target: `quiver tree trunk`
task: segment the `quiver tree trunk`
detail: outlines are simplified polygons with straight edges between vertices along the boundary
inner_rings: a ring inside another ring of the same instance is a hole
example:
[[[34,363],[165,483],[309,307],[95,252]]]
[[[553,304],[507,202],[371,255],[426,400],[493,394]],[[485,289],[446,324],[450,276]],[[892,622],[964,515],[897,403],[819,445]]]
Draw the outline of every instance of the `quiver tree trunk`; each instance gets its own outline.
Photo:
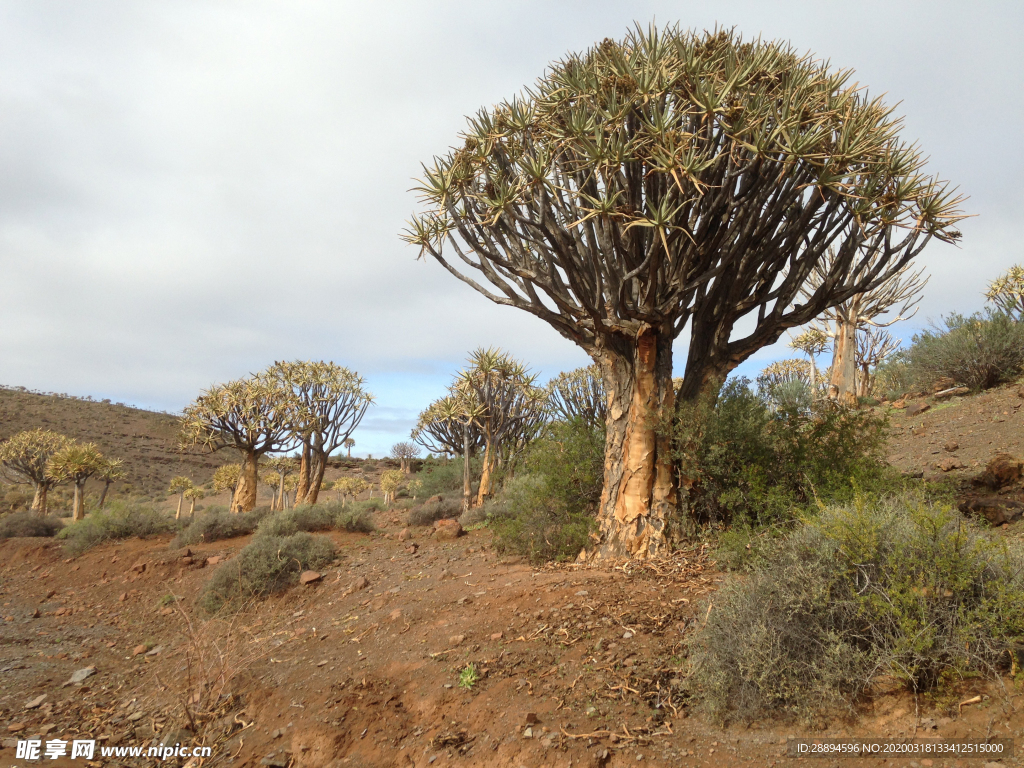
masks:
[[[310,472],[312,451],[309,439],[303,441],[297,485],[295,492],[294,506],[296,506],[305,501],[310,487]]]
[[[645,325],[635,339],[623,339],[620,350],[607,343],[594,355],[601,368],[608,398],[604,476],[604,482],[598,518],[603,541],[601,555],[611,557],[648,557],[656,554],[667,544],[666,529],[677,510],[678,494],[670,453],[671,443],[667,428],[674,408],[671,338]]]
[[[234,493],[231,505],[231,513],[248,512],[255,508],[257,499],[258,465],[258,455],[253,452],[245,452],[243,456],[239,478]]]
[[[113,481],[109,480],[105,480],[104,485],[99,498],[98,503],[98,508],[102,510],[105,506],[105,500],[108,494],[109,488]]]
[[[468,423],[463,423],[463,512],[467,512],[470,508],[472,492],[471,480],[470,457],[470,428]]]
[[[36,483],[31,510],[41,517],[45,517],[47,513],[47,505],[48,485],[45,483]]]
[[[73,503],[72,516],[73,521],[78,521],[84,519],[84,481],[74,483]]]
[[[856,324],[849,322],[838,320],[834,342],[834,351],[831,378],[829,386],[829,396],[843,405],[850,406],[856,406]]]
[[[482,506],[483,504],[492,493],[494,467],[495,461],[493,442],[488,434],[483,460],[477,497],[476,502],[476,506]]]
[[[321,489],[326,468],[327,460],[326,456],[317,455],[310,473],[307,492],[305,496],[304,503],[312,505],[317,503],[318,499],[318,495]]]

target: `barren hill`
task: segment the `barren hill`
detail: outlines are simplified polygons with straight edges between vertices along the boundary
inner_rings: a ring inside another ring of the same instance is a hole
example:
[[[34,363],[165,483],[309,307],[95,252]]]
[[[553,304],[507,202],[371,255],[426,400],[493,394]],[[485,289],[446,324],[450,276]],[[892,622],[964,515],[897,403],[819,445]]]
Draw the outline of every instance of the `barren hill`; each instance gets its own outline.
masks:
[[[121,404],[77,398],[62,395],[37,393],[20,388],[1,387],[0,392],[0,440],[4,440],[23,430],[42,428],[61,433],[80,441],[95,442],[106,456],[124,459],[128,478],[113,489],[147,496],[164,492],[173,475],[186,475],[198,482],[207,482],[215,468],[229,460],[226,456],[205,456],[183,455],[175,451],[179,419],[170,414],[149,411]]]

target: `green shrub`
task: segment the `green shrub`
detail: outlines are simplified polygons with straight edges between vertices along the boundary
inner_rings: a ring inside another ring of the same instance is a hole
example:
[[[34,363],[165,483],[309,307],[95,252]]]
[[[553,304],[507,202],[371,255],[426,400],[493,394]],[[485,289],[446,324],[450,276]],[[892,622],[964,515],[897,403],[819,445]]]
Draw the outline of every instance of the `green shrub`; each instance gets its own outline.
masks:
[[[937,699],[948,696],[965,677],[994,674],[1009,667],[1024,638],[1024,556],[947,507],[902,498],[868,505],[860,496],[851,505],[826,508],[817,520],[806,523],[748,575],[733,580],[716,593],[705,623],[690,639],[692,694],[714,717],[748,719],[783,714],[804,717],[852,711],[855,701],[885,684],[899,683],[915,693],[927,692]]]
[[[748,380],[741,378],[727,381],[713,406],[701,403],[682,412],[675,427],[676,458],[680,461],[683,475],[694,481],[689,497],[689,512],[698,524],[729,523],[758,527],[786,522],[814,507],[815,499],[828,503],[850,501],[856,488],[873,493],[899,492],[909,482],[883,460],[888,427],[886,419],[869,412],[839,408],[826,401],[815,401],[812,410],[778,410],[750,387]]]
[[[462,503],[460,499],[454,498],[442,498],[439,502],[435,501],[429,502],[413,509],[409,512],[407,520],[409,525],[422,526],[432,525],[436,520],[458,518],[462,512]]]
[[[1015,378],[1024,370],[1024,323],[1019,323],[1004,313],[989,310],[966,317],[955,313],[943,318],[943,326],[924,331],[914,336],[912,346],[904,353],[910,379],[917,389],[928,391],[940,378],[948,378],[973,390],[987,389]]]
[[[323,568],[334,559],[336,550],[329,538],[304,532],[285,537],[258,535],[231,560],[218,567],[204,588],[198,600],[199,606],[208,613],[238,608],[248,602],[282,590],[297,582],[299,574],[305,570]]]
[[[498,551],[524,555],[534,562],[572,559],[589,544],[591,535],[596,529],[595,513],[600,499],[603,476],[604,430],[590,427],[581,421],[553,423],[543,435],[528,448],[520,462],[520,473],[505,483],[499,495],[485,506],[489,524],[495,534],[495,546]]]
[[[369,533],[375,530],[372,514],[369,510],[361,509],[354,509],[350,508],[337,510],[335,514],[335,528],[355,533]]]
[[[450,459],[434,459],[425,461],[422,470],[415,475],[416,479],[420,481],[421,485],[416,495],[427,498],[436,495],[442,495],[461,491],[463,487],[463,461],[461,457]],[[470,463],[472,477],[478,477],[481,466],[479,459],[471,458]]]
[[[60,519],[51,516],[41,517],[32,512],[20,512],[0,517],[0,539],[19,537],[53,537],[65,526]]]
[[[281,537],[289,536],[300,531],[311,532],[325,531],[334,527],[335,523],[333,512],[325,505],[301,505],[294,508],[282,511],[265,517],[260,523],[257,529],[257,534]]]
[[[65,541],[64,549],[73,556],[77,556],[94,546],[108,540],[117,540],[135,537],[143,538],[173,531],[176,526],[175,521],[167,515],[152,508],[129,502],[115,501],[110,503],[106,509],[92,512],[82,520],[69,524],[59,532],[58,537]]]
[[[171,542],[172,549],[252,534],[270,510],[259,508],[248,513],[232,513],[224,506],[212,506],[203,512],[196,515],[191,521]]]

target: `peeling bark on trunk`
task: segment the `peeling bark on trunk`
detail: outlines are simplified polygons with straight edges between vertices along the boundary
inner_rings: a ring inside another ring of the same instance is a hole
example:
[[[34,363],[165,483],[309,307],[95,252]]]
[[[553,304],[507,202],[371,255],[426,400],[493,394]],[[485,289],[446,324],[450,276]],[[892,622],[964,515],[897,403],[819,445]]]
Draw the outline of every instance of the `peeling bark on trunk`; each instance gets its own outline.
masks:
[[[312,505],[317,503],[318,497],[322,484],[327,462],[327,457],[318,455],[310,477],[308,490],[304,500],[306,504]]]
[[[494,456],[491,437],[487,434],[487,439],[485,451],[483,459],[483,464],[476,502],[476,506],[481,506],[492,493]]]
[[[232,500],[231,509],[232,513],[248,512],[255,508],[257,497],[257,484],[258,456],[254,453],[245,453],[243,457],[239,477]]]
[[[78,521],[84,519],[84,480],[83,482],[74,484],[72,517],[73,521]]]
[[[678,494],[669,452],[670,440],[658,430],[673,412],[674,396],[672,384],[672,339],[647,326],[638,334],[634,345],[632,339],[625,340],[620,351],[606,346],[597,350],[596,359],[601,367],[608,397],[604,479],[599,518],[603,542],[601,556],[646,558],[658,554],[666,544],[666,529],[677,510]]]
[[[301,456],[297,486],[295,492],[295,499],[294,503],[296,506],[304,501],[309,490],[310,481],[311,446],[309,440],[304,440]]]
[[[834,342],[834,351],[831,376],[829,388],[829,396],[845,406],[856,406],[855,386],[856,382],[856,324],[839,320],[838,322]]]
[[[463,438],[464,444],[463,459],[464,463],[463,472],[463,512],[467,512],[470,508],[472,495],[471,484],[470,459],[470,439],[469,424],[463,424]]]
[[[44,483],[38,483],[35,487],[34,496],[31,509],[40,517],[45,517],[47,513],[47,504],[48,486]]]

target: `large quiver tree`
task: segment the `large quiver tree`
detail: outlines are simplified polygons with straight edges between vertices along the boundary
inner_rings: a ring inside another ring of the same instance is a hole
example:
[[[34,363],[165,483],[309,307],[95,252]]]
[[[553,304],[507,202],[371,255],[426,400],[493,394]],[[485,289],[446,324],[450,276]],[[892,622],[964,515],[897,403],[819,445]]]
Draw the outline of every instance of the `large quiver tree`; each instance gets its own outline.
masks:
[[[497,303],[530,312],[582,347],[601,368],[608,397],[604,489],[599,513],[605,554],[647,556],[661,549],[677,506],[677,484],[664,425],[674,407],[672,344],[685,329],[691,338],[678,398],[689,401],[716,387],[735,366],[791,328],[811,321],[826,308],[883,283],[919,253],[931,237],[955,242],[960,199],[923,172],[920,151],[898,139],[899,120],[841,71],[779,42],[745,42],[732,32],[690,33],[674,28],[629,34],[553,64],[531,90],[472,119],[459,148],[427,167],[419,188],[427,209],[413,220],[404,235],[461,280]],[[831,247],[837,252],[820,287],[796,304],[797,292]]]
[[[0,461],[6,473],[17,482],[32,484],[34,495],[31,510],[40,516],[45,516],[47,512],[47,499],[49,490],[59,481],[48,472],[51,457],[72,443],[68,437],[48,430],[35,429],[19,432],[0,445]]]

